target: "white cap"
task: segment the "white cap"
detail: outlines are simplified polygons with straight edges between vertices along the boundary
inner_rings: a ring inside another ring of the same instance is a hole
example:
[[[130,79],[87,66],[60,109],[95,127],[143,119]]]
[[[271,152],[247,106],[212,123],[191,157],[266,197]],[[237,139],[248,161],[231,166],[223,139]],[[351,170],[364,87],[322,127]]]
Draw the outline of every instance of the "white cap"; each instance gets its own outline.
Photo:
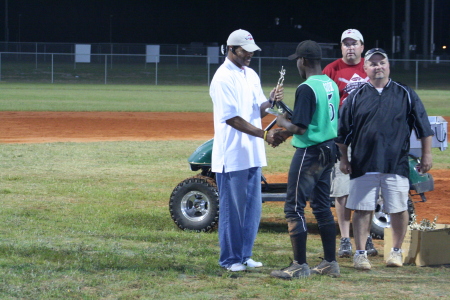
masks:
[[[356,29],[346,29],[342,34],[341,38],[341,42],[346,38],[350,38],[355,40],[356,41],[361,40],[359,41],[364,42],[362,34]]]
[[[230,46],[240,46],[245,50],[249,52],[260,51],[262,50],[256,45],[254,40],[252,36],[249,32],[245,30],[240,29],[231,33],[227,41],[227,45]]]

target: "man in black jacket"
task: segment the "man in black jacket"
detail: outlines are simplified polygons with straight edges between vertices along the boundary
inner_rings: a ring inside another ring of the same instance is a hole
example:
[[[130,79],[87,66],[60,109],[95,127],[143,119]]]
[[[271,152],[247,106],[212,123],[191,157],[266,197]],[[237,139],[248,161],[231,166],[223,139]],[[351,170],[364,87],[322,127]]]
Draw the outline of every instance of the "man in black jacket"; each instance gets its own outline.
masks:
[[[410,137],[413,127],[421,141],[422,147],[422,156],[419,170],[424,173],[430,170],[432,165],[431,146],[433,132],[430,125],[426,111],[419,97],[411,88],[389,79],[390,71],[388,58],[385,51],[379,47],[366,51],[364,69],[369,78],[369,82],[354,90],[348,97],[342,108],[337,141],[341,152],[340,168],[343,173],[350,174],[350,193],[346,207],[353,210],[353,228],[356,248],[356,252],[353,260],[355,269],[367,270],[371,268],[365,248],[365,242],[370,230],[370,216],[375,207],[380,191],[383,197],[385,211],[391,215],[391,224],[393,235],[393,247],[386,262],[387,266],[396,267],[402,266],[403,260],[401,250],[401,246],[406,233],[409,216],[407,210],[407,204],[409,188],[409,173],[408,154],[410,146]],[[350,163],[346,152],[350,144],[352,148]]]

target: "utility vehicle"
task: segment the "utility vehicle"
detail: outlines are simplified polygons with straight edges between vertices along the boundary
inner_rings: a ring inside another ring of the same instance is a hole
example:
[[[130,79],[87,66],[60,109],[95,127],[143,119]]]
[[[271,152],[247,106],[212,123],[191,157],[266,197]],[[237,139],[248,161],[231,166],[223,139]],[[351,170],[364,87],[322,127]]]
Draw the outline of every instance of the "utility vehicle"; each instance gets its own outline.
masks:
[[[211,159],[213,138],[198,147],[187,160],[191,170],[199,173],[183,180],[175,187],[170,196],[169,207],[171,216],[173,220],[180,229],[202,232],[207,232],[212,230],[218,225],[220,201],[215,179],[215,173],[211,171]],[[416,168],[420,161],[417,155],[409,154],[409,171],[410,190],[408,202],[408,212],[411,220],[414,213],[414,203],[413,196],[420,196],[420,200],[415,202],[426,202],[425,192],[434,190],[434,181],[432,175],[428,173],[422,174]],[[383,200],[380,194],[372,221],[371,228],[371,234],[374,238],[383,239],[384,235],[384,228],[390,227],[390,215],[384,212],[383,207]],[[287,185],[287,183],[269,183],[263,175],[261,179],[262,201],[285,201]],[[289,114],[293,114],[291,110],[284,102],[281,101],[276,104]],[[276,118],[266,128],[267,131],[276,124]],[[447,144],[446,133],[447,127],[445,121],[445,132],[440,135],[445,134],[445,149]],[[441,146],[444,141],[439,141]],[[287,171],[289,166],[285,166]],[[333,206],[334,201],[331,198]]]

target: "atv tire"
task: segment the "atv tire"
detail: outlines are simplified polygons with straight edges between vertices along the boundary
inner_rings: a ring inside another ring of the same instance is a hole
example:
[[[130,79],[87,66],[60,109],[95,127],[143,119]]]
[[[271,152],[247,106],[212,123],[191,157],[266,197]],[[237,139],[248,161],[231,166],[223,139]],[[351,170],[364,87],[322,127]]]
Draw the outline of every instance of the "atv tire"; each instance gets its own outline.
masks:
[[[390,215],[384,212],[383,199],[380,194],[380,198],[378,199],[375,211],[372,219],[371,228],[370,232],[372,237],[378,239],[384,239],[384,228],[390,227]],[[408,224],[412,223],[412,217],[415,212],[414,204],[410,196],[408,196],[408,208],[409,220]]]
[[[171,216],[174,221],[180,229],[187,230],[192,230],[198,232],[205,232],[212,231],[217,225],[219,217],[219,196],[215,179],[200,175],[188,178],[178,184],[173,191],[170,197],[169,207]]]

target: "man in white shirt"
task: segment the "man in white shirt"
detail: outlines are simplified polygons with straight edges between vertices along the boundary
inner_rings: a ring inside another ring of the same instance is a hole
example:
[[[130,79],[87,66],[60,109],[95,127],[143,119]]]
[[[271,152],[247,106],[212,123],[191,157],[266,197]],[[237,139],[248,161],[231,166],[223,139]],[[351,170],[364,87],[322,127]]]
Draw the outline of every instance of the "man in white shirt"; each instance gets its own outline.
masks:
[[[219,225],[219,242],[221,250],[219,261],[220,265],[230,271],[243,271],[248,267],[261,267],[262,263],[251,259],[253,246],[258,230],[262,208],[261,187],[261,167],[267,166],[264,145],[265,140],[274,147],[285,141],[275,128],[267,132],[262,129],[261,118],[267,115],[265,109],[270,107],[272,103],[283,99],[283,89],[272,89],[269,100],[264,96],[259,78],[255,71],[248,67],[255,51],[261,50],[256,44],[251,34],[247,31],[240,29],[231,33],[227,41],[227,56],[224,62],[216,72],[211,83],[210,90],[214,111],[214,127],[215,131],[212,155],[212,171],[216,173],[216,180],[220,196]]]

